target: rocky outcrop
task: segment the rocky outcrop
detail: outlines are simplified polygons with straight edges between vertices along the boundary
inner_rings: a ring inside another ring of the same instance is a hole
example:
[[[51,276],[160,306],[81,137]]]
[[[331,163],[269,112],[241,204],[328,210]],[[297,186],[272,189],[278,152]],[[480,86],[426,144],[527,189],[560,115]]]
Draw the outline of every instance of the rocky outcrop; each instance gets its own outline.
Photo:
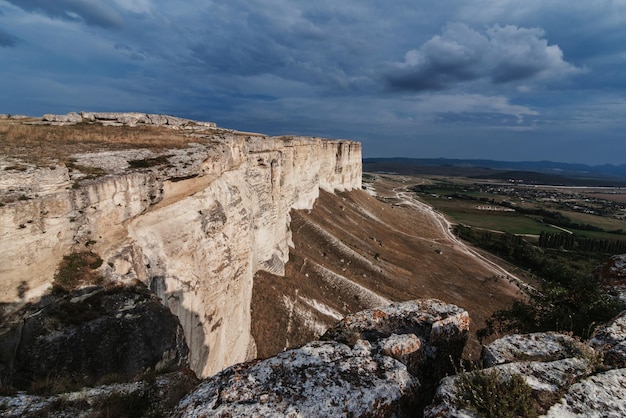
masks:
[[[197,379],[193,373],[187,370],[168,373],[145,380],[128,383],[118,383],[83,389],[77,391],[45,396],[20,393],[13,396],[0,396],[0,416],[7,418],[71,417],[157,417],[166,416],[177,404],[184,395],[198,384]]]
[[[130,287],[120,286],[107,289],[97,286],[88,287],[66,294],[49,295],[7,318],[3,318],[0,342],[0,377],[2,386],[25,390],[35,390],[41,386],[60,385],[64,383],[73,387],[97,384],[114,376],[118,380],[127,381],[142,375],[148,371],[158,372],[188,368],[188,348],[185,342],[182,328],[177,319],[144,285]]]
[[[163,126],[171,128],[197,130],[211,128],[216,128],[216,124],[211,122],[200,122],[168,115],[154,114],[149,114],[134,112],[71,112],[65,115],[47,114],[42,117],[42,122],[52,124],[62,125],[79,123],[84,122],[91,123],[95,122],[110,126],[135,126],[142,125]]]
[[[470,318],[466,311],[456,306],[434,299],[426,299],[392,304],[385,307],[366,310],[347,316],[322,336],[322,340],[335,340],[349,345],[361,340],[367,341],[375,352],[395,358],[405,364],[411,373],[419,378],[424,386],[426,378],[436,382],[445,375],[454,371],[454,365],[450,359],[460,358],[469,334]]]
[[[516,334],[508,335],[501,338],[484,347],[481,354],[481,359],[484,367],[490,367],[502,364],[525,361],[534,361],[545,362],[561,360],[578,356],[588,350],[582,343],[571,336],[554,332],[546,332],[548,333]]]
[[[89,247],[105,260],[100,270],[105,277],[125,282],[137,279],[148,285],[181,321],[190,350],[190,366],[201,376],[211,375],[227,366],[255,357],[254,342],[250,335],[250,304],[254,272],[260,270],[282,275],[288,257],[291,238],[290,209],[311,209],[321,189],[329,191],[361,188],[361,146],[357,142],[298,137],[274,137],[210,130],[194,132],[187,147],[98,151],[72,155],[72,161],[43,166],[24,164],[24,169],[3,171],[0,177],[0,192],[13,196],[0,205],[0,239],[3,250],[0,254],[0,302],[12,302],[41,294],[50,285],[54,272],[63,256]],[[135,114],[123,114],[125,118],[144,120]],[[98,118],[119,118],[115,115],[98,114]],[[48,151],[54,155],[54,143]],[[17,162],[5,163],[8,168]]]
[[[610,294],[621,300],[626,302],[626,254],[616,255],[609,258],[605,263],[598,267],[595,273],[596,277],[602,288],[603,288]]]
[[[584,417],[622,417],[626,411],[626,370],[620,362],[619,348],[626,340],[626,334],[622,329],[624,314],[610,324],[600,328],[587,345],[569,336],[556,333],[542,333],[506,336],[484,347],[482,358],[485,368],[462,373],[443,379],[438,388],[432,404],[423,412],[425,417],[461,416],[466,417],[480,417],[487,413],[487,405],[504,408],[511,412],[515,406],[549,417],[577,416]],[[516,391],[514,397],[507,399],[497,398],[496,389],[503,393]],[[523,398],[520,394],[524,392],[525,387],[529,397]],[[508,384],[517,386],[514,388],[504,386]]]
[[[449,368],[451,360],[448,354],[459,356],[467,337],[469,319],[466,312],[455,306],[431,299],[393,304],[384,308],[368,310],[346,317],[324,336],[325,341],[316,341],[299,348],[283,352],[269,359],[236,365],[206,380],[179,404],[175,416],[185,417],[218,416],[241,417],[258,416],[414,416],[421,411],[424,391],[428,391],[429,379],[437,378],[431,373]]]
[[[367,344],[358,344],[353,348],[334,342],[312,342],[300,348],[285,352],[264,361],[237,365],[207,380],[181,401],[174,416],[183,417],[220,416],[240,417],[261,416],[398,416],[411,401],[418,387],[417,380],[408,373],[404,365],[386,356],[372,355]]]

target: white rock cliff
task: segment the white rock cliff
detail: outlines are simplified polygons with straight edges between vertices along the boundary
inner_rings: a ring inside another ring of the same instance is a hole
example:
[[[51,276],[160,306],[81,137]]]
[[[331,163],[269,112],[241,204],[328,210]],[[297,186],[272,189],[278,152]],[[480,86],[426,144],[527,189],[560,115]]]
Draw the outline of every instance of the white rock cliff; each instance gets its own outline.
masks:
[[[250,304],[254,272],[261,269],[281,274],[288,258],[291,239],[289,210],[311,208],[321,189],[329,191],[361,188],[361,146],[358,142],[298,137],[273,137],[216,130],[214,134],[195,134],[187,147],[160,151],[142,149],[100,152],[72,155],[75,167],[62,164],[13,170],[14,161],[0,160],[0,192],[20,196],[0,207],[0,302],[14,302],[25,294],[15,289],[27,289],[26,297],[34,295],[49,287],[62,256],[89,248],[103,258],[102,274],[120,280],[138,279],[149,285],[180,320],[190,347],[190,365],[199,376],[207,376],[255,355],[254,342],[250,335]],[[84,176],[84,167],[99,169],[106,174],[93,179]]]

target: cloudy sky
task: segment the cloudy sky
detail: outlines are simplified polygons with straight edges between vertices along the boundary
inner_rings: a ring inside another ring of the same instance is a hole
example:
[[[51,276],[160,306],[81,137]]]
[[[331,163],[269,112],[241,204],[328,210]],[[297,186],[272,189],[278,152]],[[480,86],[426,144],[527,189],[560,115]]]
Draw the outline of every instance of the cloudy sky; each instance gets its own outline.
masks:
[[[366,156],[485,158],[514,161],[545,160],[598,164],[626,162],[626,0],[403,0],[385,1],[363,0],[221,0],[0,0],[0,113],[37,115],[85,110],[162,113],[216,122],[223,127],[274,134],[299,134],[360,140]]]

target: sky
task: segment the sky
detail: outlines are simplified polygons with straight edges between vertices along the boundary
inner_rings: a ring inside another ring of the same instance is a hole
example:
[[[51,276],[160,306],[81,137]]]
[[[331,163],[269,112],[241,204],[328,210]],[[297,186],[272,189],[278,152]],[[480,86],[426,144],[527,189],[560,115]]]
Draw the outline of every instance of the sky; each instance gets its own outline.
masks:
[[[79,111],[131,111],[168,114],[216,123],[222,127],[273,135],[296,134],[362,141],[364,157],[481,158],[514,161],[546,160],[595,164],[626,164],[626,0],[401,0],[385,1],[363,0],[201,0],[0,0],[0,113],[33,115]]]

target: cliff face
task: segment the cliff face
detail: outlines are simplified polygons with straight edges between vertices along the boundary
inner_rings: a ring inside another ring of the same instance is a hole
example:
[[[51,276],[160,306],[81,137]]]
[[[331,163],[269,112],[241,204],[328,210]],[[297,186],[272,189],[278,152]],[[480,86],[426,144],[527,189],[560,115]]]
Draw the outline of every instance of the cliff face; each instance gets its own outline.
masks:
[[[261,270],[282,275],[291,242],[289,210],[311,208],[321,189],[329,191],[361,188],[361,149],[359,143],[347,141],[327,141],[316,138],[288,137],[273,138],[226,131],[194,131],[186,146],[159,150],[141,148],[73,154],[69,164],[17,164],[15,159],[1,161],[0,191],[13,197],[0,207],[1,236],[0,269],[1,302],[9,302],[39,293],[51,283],[56,267],[64,255],[87,248],[99,254],[104,261],[101,271],[104,275],[124,281],[138,279],[147,284],[180,319],[190,350],[190,367],[201,376],[206,376],[255,355],[254,343],[250,335],[250,304],[254,272]]]

